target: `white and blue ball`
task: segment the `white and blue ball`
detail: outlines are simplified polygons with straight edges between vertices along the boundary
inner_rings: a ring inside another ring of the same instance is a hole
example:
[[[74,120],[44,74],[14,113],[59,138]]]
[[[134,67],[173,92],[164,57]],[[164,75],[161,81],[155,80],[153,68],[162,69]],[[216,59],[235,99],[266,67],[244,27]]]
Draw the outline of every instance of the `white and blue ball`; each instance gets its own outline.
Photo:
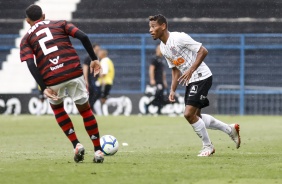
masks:
[[[103,153],[106,155],[114,155],[118,150],[119,145],[117,140],[114,136],[110,135],[105,135],[100,138],[100,142],[102,149]]]

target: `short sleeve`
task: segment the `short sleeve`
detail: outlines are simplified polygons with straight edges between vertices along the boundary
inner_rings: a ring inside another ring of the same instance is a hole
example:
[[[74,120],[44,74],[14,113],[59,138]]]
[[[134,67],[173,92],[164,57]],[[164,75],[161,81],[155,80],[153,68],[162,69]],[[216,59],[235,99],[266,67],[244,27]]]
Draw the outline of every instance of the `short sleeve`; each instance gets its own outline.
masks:
[[[152,65],[156,66],[157,64],[157,59],[155,57],[151,59],[150,65]]]
[[[103,58],[100,63],[101,65],[102,70],[102,74],[104,75],[108,74],[109,70],[108,61],[107,63],[107,58]]]
[[[91,60],[89,56],[86,56],[84,60],[83,59],[83,64],[90,66]]]
[[[198,42],[193,39],[187,34],[182,32],[183,33],[179,33],[177,37],[177,42],[182,46],[187,48],[193,52],[198,52],[202,45],[202,43]]]
[[[78,30],[78,28],[71,23],[68,23],[66,20],[64,25],[65,27],[65,32],[69,35],[73,37],[74,37],[75,34]]]
[[[32,49],[28,43],[27,40],[27,36],[25,36],[22,40],[20,46],[20,56],[21,62],[24,62],[28,60],[29,59],[34,59],[34,57]]]

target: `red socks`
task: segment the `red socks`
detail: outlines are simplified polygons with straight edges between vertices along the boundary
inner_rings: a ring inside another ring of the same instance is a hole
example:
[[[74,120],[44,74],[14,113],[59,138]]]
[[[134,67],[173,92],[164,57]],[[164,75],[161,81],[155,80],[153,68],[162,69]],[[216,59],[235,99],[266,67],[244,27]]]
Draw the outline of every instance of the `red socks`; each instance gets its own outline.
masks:
[[[93,143],[95,151],[100,150],[101,150],[100,141],[100,139],[98,127],[96,120],[93,113],[89,105],[89,108],[87,110],[80,112],[80,113],[83,118],[85,128],[89,136]]]
[[[75,148],[76,144],[79,143],[79,142],[76,136],[72,122],[68,115],[64,109],[63,104],[58,105],[54,105],[50,104],[52,109],[53,109],[54,114],[56,119],[58,123],[58,124],[64,132],[65,134],[72,143],[74,148]]]
[[[54,105],[50,104],[53,111],[55,115],[55,117],[59,125],[64,132],[68,138],[72,143],[74,148],[75,148],[76,144],[79,143],[79,142],[76,136],[72,122],[65,110],[64,111],[63,103],[59,105]],[[89,136],[93,143],[95,152],[96,151],[101,149],[99,132],[97,123],[92,111],[90,108],[90,105],[87,110],[80,112],[80,113],[83,118],[85,128]]]

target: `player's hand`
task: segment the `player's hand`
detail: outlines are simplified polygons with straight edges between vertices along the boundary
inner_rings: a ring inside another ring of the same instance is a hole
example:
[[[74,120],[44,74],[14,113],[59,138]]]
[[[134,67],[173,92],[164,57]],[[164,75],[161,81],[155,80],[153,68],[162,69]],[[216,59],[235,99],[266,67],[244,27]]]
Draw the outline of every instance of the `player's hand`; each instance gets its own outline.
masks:
[[[101,72],[102,69],[99,61],[97,60],[93,60],[95,61],[91,61],[90,66],[90,73],[93,73],[94,71],[94,77]]]
[[[153,78],[151,81],[150,79],[150,85],[154,86],[155,84],[156,86],[156,82]]]
[[[58,97],[58,94],[53,90],[49,88],[47,88],[44,90],[44,94],[49,98],[56,101],[56,100],[60,99]]]
[[[170,91],[169,97],[168,97],[170,102],[175,102],[175,92],[174,91]]]
[[[191,69],[188,69],[183,75],[179,77],[178,81],[181,86],[181,82],[183,86],[188,85],[188,84],[193,72],[192,71]]]

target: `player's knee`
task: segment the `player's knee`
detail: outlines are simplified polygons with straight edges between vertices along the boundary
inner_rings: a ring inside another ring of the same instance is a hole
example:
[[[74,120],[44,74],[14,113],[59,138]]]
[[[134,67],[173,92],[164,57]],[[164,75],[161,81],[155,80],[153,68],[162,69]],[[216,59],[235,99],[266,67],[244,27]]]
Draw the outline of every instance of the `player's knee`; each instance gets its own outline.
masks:
[[[188,111],[189,112],[185,111],[184,113],[184,117],[189,121],[189,119],[191,119],[192,114]]]
[[[89,103],[87,102],[83,104],[76,104],[76,106],[80,114],[85,111],[91,109]]]
[[[196,117],[195,113],[193,113],[190,111],[185,111],[184,114],[185,119],[191,124],[192,123],[194,123],[194,120]]]
[[[56,109],[60,108],[64,108],[64,104],[62,103],[54,104],[50,103],[50,105],[53,111]]]
[[[88,97],[85,97],[81,98],[77,100],[76,100],[73,102],[77,105],[82,105],[87,103],[89,98]]]

